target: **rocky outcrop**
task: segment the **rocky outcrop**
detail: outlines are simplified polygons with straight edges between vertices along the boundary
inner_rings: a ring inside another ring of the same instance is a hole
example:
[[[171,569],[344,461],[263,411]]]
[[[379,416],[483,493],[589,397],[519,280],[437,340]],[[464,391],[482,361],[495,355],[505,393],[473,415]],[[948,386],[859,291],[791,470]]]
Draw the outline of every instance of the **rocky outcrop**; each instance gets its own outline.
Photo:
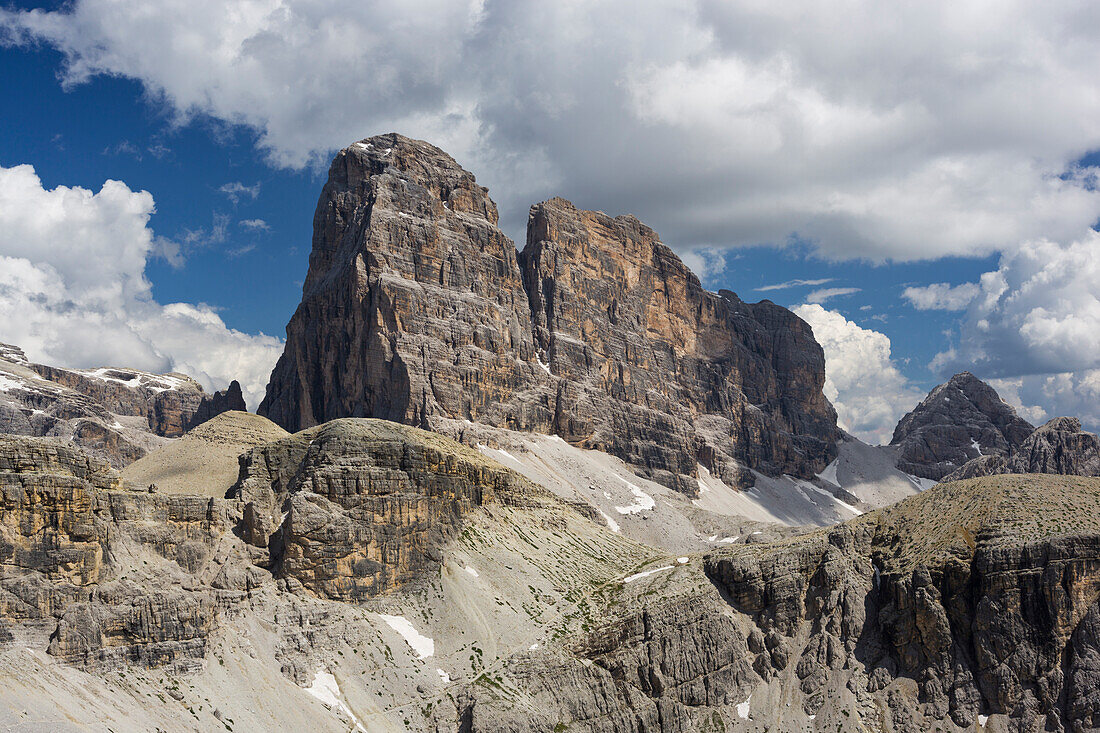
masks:
[[[835,452],[835,414],[822,394],[824,360],[807,324],[772,303],[745,304],[731,293],[710,294],[656,234],[632,217],[611,218],[556,200],[532,208],[527,247],[521,257],[497,225],[497,210],[486,191],[448,155],[428,144],[392,134],[358,142],[337,154],[315,212],[312,256],[301,303],[287,327],[287,346],[273,373],[260,412],[292,432],[339,417],[377,417],[442,431],[449,421],[472,421],[499,427],[556,434],[575,444],[611,452],[664,484],[694,495],[698,463],[732,484],[752,484],[751,468],[772,475],[788,473],[808,478],[825,467]]]
[[[48,652],[70,663],[104,669],[127,663],[148,666],[169,664],[186,668],[202,658],[219,608],[240,599],[254,581],[246,553],[234,554],[232,530],[238,520],[231,502],[123,491],[118,474],[105,461],[92,457],[70,442],[49,438],[0,436],[0,590],[0,624],[25,638],[48,637]]]
[[[901,419],[895,429],[890,445],[897,447],[897,465],[900,470],[913,475],[938,481],[973,459],[982,456],[1001,456],[1022,445],[1035,428],[1016,414],[1015,410],[1001,399],[994,389],[968,372],[962,372],[931,391],[923,401]]]
[[[233,380],[225,390],[216,391],[211,395],[203,397],[195,411],[187,422],[186,430],[190,430],[210,420],[218,415],[231,411],[248,412],[240,384],[237,380]]]
[[[262,551],[257,556],[258,563],[280,577],[321,597],[348,601],[361,600],[389,592],[438,568],[444,543],[460,529],[464,515],[488,502],[518,503],[534,501],[543,493],[518,474],[445,437],[386,421],[367,419],[341,419],[255,449],[242,458],[241,479],[233,495],[245,504],[242,538]]]
[[[210,417],[220,409],[239,404],[231,389],[221,398],[206,395],[199,384],[189,377],[177,374],[157,375],[130,369],[105,368],[81,370],[60,368],[30,362],[19,348],[0,344],[0,433],[66,438],[120,468],[143,456],[147,451],[165,443],[160,438],[178,436],[197,423],[195,416],[201,410]]]
[[[1019,446],[1006,455],[983,456],[970,461],[945,479],[954,480],[1010,473],[1036,473],[1093,476],[1100,476],[1100,439],[1094,434],[1082,431],[1080,419],[1067,417],[1057,417],[1037,429]]]

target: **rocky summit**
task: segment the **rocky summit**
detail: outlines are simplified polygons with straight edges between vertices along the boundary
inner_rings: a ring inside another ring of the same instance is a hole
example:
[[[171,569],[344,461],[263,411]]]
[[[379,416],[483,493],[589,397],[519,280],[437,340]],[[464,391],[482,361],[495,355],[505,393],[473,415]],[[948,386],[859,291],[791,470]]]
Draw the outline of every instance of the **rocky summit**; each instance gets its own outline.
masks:
[[[1000,456],[1020,447],[1035,428],[1018,416],[1013,408],[1002,400],[993,388],[968,372],[962,372],[932,390],[924,400],[899,420],[889,445],[897,447],[897,468],[909,474],[938,481],[973,459],[982,456]]]
[[[617,455],[655,480],[693,496],[698,490],[698,465],[733,485],[752,485],[753,472],[811,478],[835,457],[836,414],[822,394],[825,359],[809,327],[792,313],[769,302],[748,305],[729,292],[710,294],[658,235],[636,219],[580,210],[558,198],[531,208],[526,249],[521,254],[499,228],[497,209],[485,190],[446,153],[428,144],[391,133],[357,142],[336,155],[316,209],[312,252],[301,303],[288,325],[286,348],[273,373],[260,412],[292,432],[340,417],[373,416],[441,431],[453,420],[558,435],[573,444]]]

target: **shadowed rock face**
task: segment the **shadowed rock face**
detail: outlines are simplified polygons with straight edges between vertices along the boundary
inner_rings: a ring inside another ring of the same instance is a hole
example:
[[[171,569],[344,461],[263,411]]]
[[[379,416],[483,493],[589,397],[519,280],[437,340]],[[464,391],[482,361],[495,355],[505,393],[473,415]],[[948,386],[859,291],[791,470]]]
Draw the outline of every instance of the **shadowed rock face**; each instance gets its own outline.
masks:
[[[946,478],[952,480],[1010,473],[1040,473],[1091,476],[1100,476],[1100,439],[1094,434],[1082,431],[1079,418],[1057,417],[1038,428],[1019,446],[1006,455],[984,456],[970,461]]]
[[[978,456],[995,456],[1004,454],[1022,445],[1035,428],[1018,416],[1013,408],[1003,401],[994,389],[968,372],[962,372],[931,391],[921,403],[901,419],[895,429],[890,445],[898,446],[898,468],[908,473],[938,481]]]
[[[749,306],[730,293],[710,294],[653,231],[633,218],[579,211],[560,198],[532,208],[527,250],[519,258],[512,242],[498,229],[496,208],[485,190],[448,155],[429,144],[390,134],[356,143],[336,155],[315,213],[313,249],[302,302],[287,327],[287,344],[258,411],[292,432],[339,417],[378,417],[436,430],[446,418],[559,435],[576,445],[603,449],[626,460],[657,481],[694,495],[698,462],[731,483],[752,484],[751,468],[773,475],[785,472],[807,478],[824,467],[834,455],[835,413],[822,394],[825,362],[808,326],[791,313],[768,302]]]
[[[234,379],[225,390],[219,390],[208,396],[204,396],[194,413],[188,421],[186,430],[190,430],[204,423],[221,414],[232,411],[247,412],[247,408],[239,382]]]

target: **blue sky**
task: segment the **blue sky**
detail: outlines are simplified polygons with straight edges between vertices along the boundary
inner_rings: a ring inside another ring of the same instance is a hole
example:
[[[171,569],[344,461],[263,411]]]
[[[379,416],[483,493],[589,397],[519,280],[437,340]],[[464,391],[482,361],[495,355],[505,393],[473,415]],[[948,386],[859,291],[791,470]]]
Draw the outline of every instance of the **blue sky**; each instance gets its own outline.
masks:
[[[408,15],[371,2],[333,7],[264,0],[196,7],[168,2],[138,13],[104,0],[80,0],[73,4],[15,5],[0,14],[0,169],[33,166],[38,185],[24,174],[9,181],[8,232],[30,232],[0,250],[64,281],[83,255],[97,268],[110,256],[80,249],[91,216],[105,238],[137,235],[148,240],[117,266],[118,278],[144,279],[124,301],[77,289],[20,328],[18,316],[42,295],[10,301],[0,340],[22,340],[34,356],[87,367],[109,349],[67,347],[60,312],[120,328],[118,357],[140,367],[186,369],[214,388],[243,371],[255,401],[278,342],[296,304],[307,265],[313,211],[331,153],[356,139],[392,130],[435,141],[475,173],[501,207],[502,223],[521,247],[528,204],[558,194],[583,207],[636,215],[659,231],[701,275],[706,286],[791,306],[810,321],[826,349],[835,401],[854,432],[879,441],[919,396],[958,368],[989,378],[1032,420],[1069,411],[1100,422],[1100,345],[1088,336],[1100,302],[1091,277],[1097,248],[1089,228],[1100,216],[1096,182],[1100,128],[1088,119],[1096,92],[1090,17],[1061,4],[1039,20],[1024,11],[960,34],[955,4],[930,4],[915,35],[905,35],[872,4],[855,10],[848,27],[825,34],[811,5],[795,17],[735,3],[693,2],[690,14],[660,2],[638,4],[637,19],[612,25],[614,3],[558,11],[526,3],[417,4]],[[126,188],[76,206],[43,231],[27,212],[60,197],[57,186],[98,192],[110,178]],[[173,339],[157,339],[182,317],[190,324]],[[1038,47],[1022,71],[1004,63]],[[329,36],[336,17],[349,38]],[[527,56],[536,38],[545,54]],[[579,29],[605,28],[598,40]]]

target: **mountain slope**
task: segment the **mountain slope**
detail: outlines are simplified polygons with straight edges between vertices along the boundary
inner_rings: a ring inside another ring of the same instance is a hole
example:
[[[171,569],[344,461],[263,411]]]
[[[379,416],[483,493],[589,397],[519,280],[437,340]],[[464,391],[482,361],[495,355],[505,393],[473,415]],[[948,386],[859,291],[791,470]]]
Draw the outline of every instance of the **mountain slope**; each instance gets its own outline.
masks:
[[[44,438],[0,436],[0,668],[13,682],[0,690],[0,723],[62,729],[104,725],[169,730],[307,727],[311,729],[511,731],[886,730],[1040,729],[1089,730],[1100,716],[1100,521],[1100,479],[1043,475],[991,477],[940,485],[889,508],[870,511],[840,525],[797,536],[759,534],[704,553],[669,553],[629,539],[494,460],[441,436],[380,420],[338,420],[249,450],[233,500],[124,491],[116,471],[67,442]]]
[[[157,447],[224,410],[245,408],[238,388],[207,395],[199,384],[189,377],[179,374],[158,375],[126,368],[66,369],[30,362],[18,347],[0,343],[0,433],[67,438],[120,469]]]
[[[286,431],[262,417],[239,411],[228,411],[217,415],[168,444],[147,454],[121,471],[124,485],[142,491],[154,484],[157,491],[172,494],[186,494],[224,498],[227,492],[237,481],[239,474],[239,455],[252,448],[287,436]]]

